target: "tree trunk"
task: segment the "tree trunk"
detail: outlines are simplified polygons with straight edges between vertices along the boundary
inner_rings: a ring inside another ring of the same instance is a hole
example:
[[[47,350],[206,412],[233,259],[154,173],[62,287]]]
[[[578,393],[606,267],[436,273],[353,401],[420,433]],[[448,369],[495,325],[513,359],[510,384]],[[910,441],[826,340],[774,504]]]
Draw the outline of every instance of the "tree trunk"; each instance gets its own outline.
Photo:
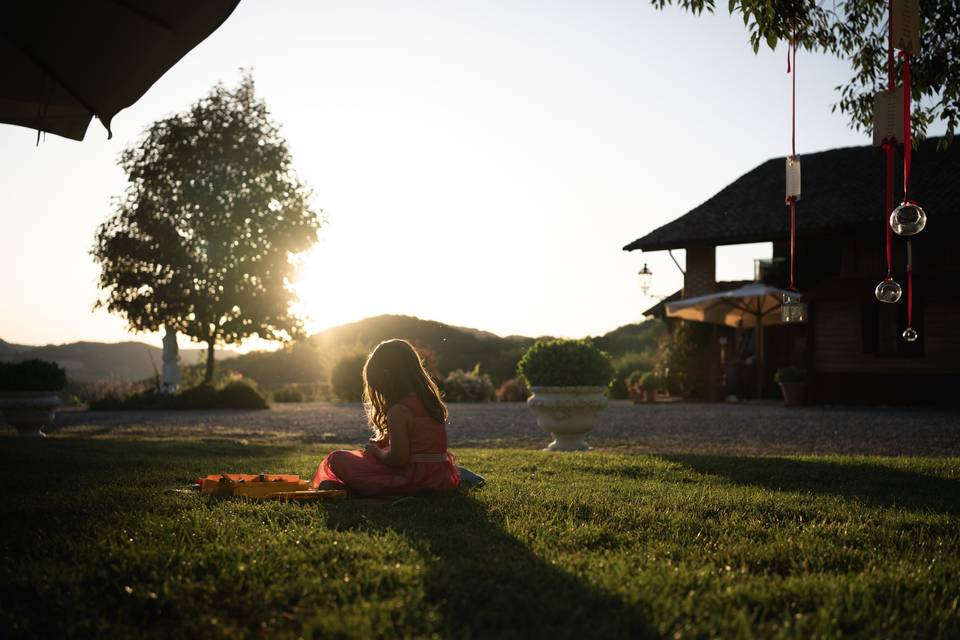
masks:
[[[214,370],[214,349],[215,341],[212,337],[207,340],[207,355],[206,368],[204,380],[204,384],[211,384],[213,380]]]

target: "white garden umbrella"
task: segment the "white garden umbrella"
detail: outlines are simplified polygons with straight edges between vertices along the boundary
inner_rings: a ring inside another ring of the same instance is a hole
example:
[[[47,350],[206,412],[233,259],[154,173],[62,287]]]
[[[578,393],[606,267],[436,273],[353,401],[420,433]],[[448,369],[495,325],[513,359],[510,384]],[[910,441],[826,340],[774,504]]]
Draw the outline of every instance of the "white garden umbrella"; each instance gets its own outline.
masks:
[[[762,388],[763,364],[763,327],[782,323],[780,310],[784,293],[789,293],[794,296],[798,294],[755,282],[736,289],[688,298],[666,304],[666,316],[671,317],[741,328],[756,328],[757,382],[759,399]]]

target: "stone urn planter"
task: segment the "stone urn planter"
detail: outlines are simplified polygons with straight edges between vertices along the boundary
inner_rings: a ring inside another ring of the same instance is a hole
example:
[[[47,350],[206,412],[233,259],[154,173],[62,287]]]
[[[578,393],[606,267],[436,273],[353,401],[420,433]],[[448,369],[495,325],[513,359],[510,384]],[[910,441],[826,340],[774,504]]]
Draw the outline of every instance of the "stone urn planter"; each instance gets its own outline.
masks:
[[[55,363],[34,359],[21,362],[0,362],[0,422],[8,423],[16,428],[20,436],[33,437],[46,437],[42,429],[52,423],[56,409],[61,403],[57,392],[66,386],[66,375],[64,369]]]
[[[552,451],[582,451],[590,448],[583,439],[585,435],[594,429],[599,414],[607,407],[607,399],[604,394],[605,387],[591,386],[576,386],[562,387],[536,386],[532,388],[533,395],[527,400],[527,405],[536,413],[538,425],[553,436],[554,440],[545,449]]]
[[[554,340],[549,342],[538,341],[524,354],[518,365],[518,373],[529,385],[533,394],[526,402],[536,415],[538,425],[553,436],[554,440],[546,448],[550,451],[580,451],[589,449],[583,437],[593,429],[599,415],[607,406],[607,399],[604,393],[613,376],[613,369],[608,355],[587,340]]]
[[[46,437],[43,428],[51,424],[55,416],[55,411],[61,402],[60,398],[55,392],[47,391],[0,391],[0,414],[5,422],[15,427],[21,437]]]

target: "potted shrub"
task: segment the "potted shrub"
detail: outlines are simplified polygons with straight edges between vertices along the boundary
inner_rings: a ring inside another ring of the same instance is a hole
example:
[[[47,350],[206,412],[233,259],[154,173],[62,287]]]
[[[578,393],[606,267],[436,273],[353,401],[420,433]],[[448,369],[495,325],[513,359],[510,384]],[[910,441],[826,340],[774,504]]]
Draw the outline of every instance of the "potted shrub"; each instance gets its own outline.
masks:
[[[638,404],[644,399],[645,393],[641,385],[641,381],[645,373],[639,370],[635,370],[627,376],[624,383],[629,397],[634,404]]]
[[[608,406],[604,392],[614,373],[609,356],[587,340],[554,340],[537,342],[525,353],[518,364],[518,375],[530,386],[532,393],[526,404],[535,411],[539,426],[552,434],[555,440],[546,448],[552,451],[573,451],[589,449],[583,438],[595,425],[597,417]]]
[[[802,368],[791,366],[779,368],[775,374],[774,379],[779,385],[786,405],[791,406],[800,405],[804,403],[806,394],[806,371]]]
[[[657,392],[660,386],[660,381],[657,375],[652,372],[647,372],[642,374],[639,380],[639,387],[643,390],[645,398],[647,402],[655,402]]]
[[[14,426],[20,436],[33,437],[45,437],[42,429],[53,421],[56,409],[61,402],[57,393],[66,387],[66,371],[56,363],[34,359],[21,362],[0,362],[0,408],[4,421]]]

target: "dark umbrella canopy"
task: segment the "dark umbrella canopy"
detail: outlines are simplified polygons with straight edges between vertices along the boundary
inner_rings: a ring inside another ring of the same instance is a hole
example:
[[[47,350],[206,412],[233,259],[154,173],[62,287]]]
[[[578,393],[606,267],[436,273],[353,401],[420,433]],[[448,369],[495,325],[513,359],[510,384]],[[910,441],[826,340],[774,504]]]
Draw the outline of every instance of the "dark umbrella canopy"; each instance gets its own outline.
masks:
[[[121,110],[133,104],[173,65],[223,23],[240,0],[22,0],[0,3],[0,122],[27,127],[81,141],[92,117],[97,116],[110,133],[111,119]]]

